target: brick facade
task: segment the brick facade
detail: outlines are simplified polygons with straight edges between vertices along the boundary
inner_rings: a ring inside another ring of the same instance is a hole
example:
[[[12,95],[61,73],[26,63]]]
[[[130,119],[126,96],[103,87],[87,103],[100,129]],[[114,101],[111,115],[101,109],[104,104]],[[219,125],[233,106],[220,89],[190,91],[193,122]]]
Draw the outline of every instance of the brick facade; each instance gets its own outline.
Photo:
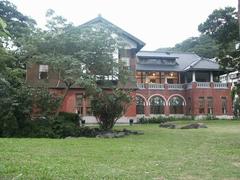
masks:
[[[166,115],[172,115],[173,109],[171,102],[172,98],[177,97],[181,100],[181,104],[176,107],[179,108],[174,115],[200,116],[209,114],[209,107],[212,107],[211,114],[215,116],[221,116],[230,117],[233,115],[232,111],[231,84],[221,84],[218,82],[214,82],[213,74],[220,71],[216,67],[216,63],[205,59],[201,61],[200,57],[194,54],[190,55],[183,54],[183,55],[176,54],[172,55],[167,52],[165,54],[156,52],[142,52],[140,58],[138,54],[137,54],[145,44],[141,41],[121,29],[123,36],[129,40],[126,42],[131,42],[128,48],[119,50],[119,59],[124,58],[129,60],[129,67],[134,77],[139,72],[145,72],[145,78],[151,73],[155,75],[155,71],[159,77],[153,82],[148,82],[149,80],[145,79],[143,83],[141,78],[140,86],[138,86],[138,80],[136,80],[136,88],[132,93],[132,101],[129,105],[122,119],[123,121],[127,121],[130,119],[137,119],[137,116]],[[48,87],[51,91],[60,95],[64,94],[64,89],[59,77],[59,74],[55,72],[49,67],[47,79],[39,79],[39,65],[35,64],[27,67],[26,80],[29,85],[34,86],[43,86]],[[78,88],[70,89],[62,105],[62,111],[75,113],[80,109],[83,116],[90,122],[94,119],[88,111],[90,104],[88,99],[83,98],[82,107],[78,107],[76,101],[78,95],[84,95],[84,89]],[[153,97],[159,97],[163,103],[161,106],[161,113],[157,114],[157,110],[153,115],[151,112],[151,101]],[[136,97],[142,97],[144,113],[139,115],[137,111]],[[196,82],[195,73],[199,73],[206,72],[210,75],[205,79],[202,77],[199,78],[205,80],[202,82]],[[100,21],[104,23],[110,23],[101,17],[97,17],[94,21],[90,21],[91,23]],[[193,73],[189,83],[187,73]],[[166,76],[174,76],[177,78],[168,80]],[[141,56],[143,63],[139,63]],[[165,74],[163,80],[161,73]],[[190,69],[195,66],[196,70]],[[167,63],[162,66],[161,63]],[[150,65],[153,70],[149,69]],[[147,64],[148,60],[151,64]],[[156,65],[152,63],[156,61]],[[206,66],[206,62],[210,66]],[[141,65],[140,69],[137,65]],[[181,114],[176,114],[177,112]]]

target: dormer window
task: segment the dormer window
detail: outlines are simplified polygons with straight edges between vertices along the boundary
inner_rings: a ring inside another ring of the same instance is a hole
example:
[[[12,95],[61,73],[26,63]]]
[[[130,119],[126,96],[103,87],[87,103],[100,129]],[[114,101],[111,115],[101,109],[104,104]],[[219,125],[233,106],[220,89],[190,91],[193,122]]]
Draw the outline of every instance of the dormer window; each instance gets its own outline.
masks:
[[[39,65],[39,79],[48,79],[48,65]]]

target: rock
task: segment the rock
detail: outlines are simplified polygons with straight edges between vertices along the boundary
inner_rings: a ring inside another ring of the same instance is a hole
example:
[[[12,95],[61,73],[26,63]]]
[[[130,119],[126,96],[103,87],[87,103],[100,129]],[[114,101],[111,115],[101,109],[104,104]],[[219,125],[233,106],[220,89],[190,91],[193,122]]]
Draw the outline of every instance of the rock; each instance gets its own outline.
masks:
[[[164,128],[175,129],[176,127],[176,125],[172,123],[168,122],[164,123],[161,123],[159,126],[159,127]]]
[[[142,131],[132,131],[125,129],[122,130],[124,131],[109,131],[101,132],[95,136],[98,138],[118,138],[126,136],[131,134],[136,135],[141,135],[145,133]]]
[[[194,129],[203,128],[207,128],[207,126],[205,124],[201,123],[194,123],[187,125],[180,128],[181,129]]]
[[[123,132],[117,132],[119,133],[115,133],[115,138],[118,138],[126,136],[127,135]]]
[[[145,133],[142,131],[136,131],[132,130],[131,132],[131,130],[123,129],[123,132],[127,133],[125,134],[127,135],[131,134],[138,135],[142,135]]]
[[[101,138],[114,138],[115,137],[115,133],[109,132],[105,133],[102,133],[97,135],[96,137]]]

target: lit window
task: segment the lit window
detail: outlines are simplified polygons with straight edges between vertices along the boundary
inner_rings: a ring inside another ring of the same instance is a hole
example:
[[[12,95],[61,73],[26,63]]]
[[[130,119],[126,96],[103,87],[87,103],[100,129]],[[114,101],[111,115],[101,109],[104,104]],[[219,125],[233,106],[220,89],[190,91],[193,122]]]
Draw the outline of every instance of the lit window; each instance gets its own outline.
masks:
[[[39,79],[48,79],[48,65],[39,65]]]

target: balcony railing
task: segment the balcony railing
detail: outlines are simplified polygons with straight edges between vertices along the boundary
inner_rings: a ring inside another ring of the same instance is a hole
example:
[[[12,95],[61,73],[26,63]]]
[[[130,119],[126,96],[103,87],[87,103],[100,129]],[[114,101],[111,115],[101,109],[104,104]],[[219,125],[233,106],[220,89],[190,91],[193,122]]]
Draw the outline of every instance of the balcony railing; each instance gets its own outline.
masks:
[[[168,85],[168,89],[173,90],[184,90],[185,88],[185,84],[168,84],[167,87]]]
[[[188,89],[192,89],[192,83],[188,83],[186,87]]]
[[[195,85],[197,86],[193,86],[194,83],[180,84],[167,84],[151,83],[146,84],[144,83],[137,83],[137,87],[140,89],[155,89],[162,90],[166,89],[171,90],[179,90],[192,89],[193,87],[198,88],[209,89],[207,88],[222,89],[228,89],[228,85],[227,83],[213,82],[195,82]]]
[[[164,89],[164,84],[153,83],[149,83],[148,86],[149,89]]]
[[[228,88],[227,83],[214,83],[214,88],[219,89],[227,89]]]
[[[210,88],[210,82],[197,82],[197,88]]]
[[[143,83],[137,83],[137,87],[140,89],[145,89],[145,84]]]

